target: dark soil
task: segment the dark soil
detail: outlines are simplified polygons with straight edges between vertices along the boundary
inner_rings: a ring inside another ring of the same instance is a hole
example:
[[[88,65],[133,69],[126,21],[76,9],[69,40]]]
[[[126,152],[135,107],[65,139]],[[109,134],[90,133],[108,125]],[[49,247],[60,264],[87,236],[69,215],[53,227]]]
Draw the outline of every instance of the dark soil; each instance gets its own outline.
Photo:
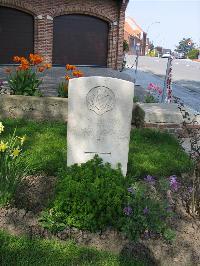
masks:
[[[47,207],[49,203],[52,199],[54,195],[54,190],[56,182],[56,177],[52,176],[46,176],[41,174],[39,175],[34,175],[28,176],[23,178],[22,181],[17,189],[14,201],[15,208],[16,207],[20,209],[24,209],[28,211],[32,211],[33,213],[37,213],[41,211],[46,207]]]

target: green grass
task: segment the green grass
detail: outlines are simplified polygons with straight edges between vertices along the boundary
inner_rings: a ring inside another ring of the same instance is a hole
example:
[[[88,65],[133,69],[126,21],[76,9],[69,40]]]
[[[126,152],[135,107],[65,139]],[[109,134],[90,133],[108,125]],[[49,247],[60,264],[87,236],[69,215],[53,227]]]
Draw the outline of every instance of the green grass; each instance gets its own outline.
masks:
[[[148,129],[136,129],[131,134],[129,156],[128,171],[129,175],[136,177],[141,177],[148,174],[156,176],[168,176],[174,174],[179,175],[182,173],[190,171],[193,166],[193,164],[188,155],[185,153],[175,137],[167,133],[162,133],[156,130]]]
[[[128,172],[129,176],[138,177],[142,177],[147,174],[158,176],[167,176],[173,174],[178,174],[189,171],[192,167],[192,163],[189,158],[180,146],[175,138],[168,134],[149,129],[137,129],[131,132],[130,148],[129,155]],[[32,170],[32,172],[44,171],[48,174],[56,174],[58,170],[66,165],[67,155],[67,146],[66,139],[67,127],[64,123],[48,122],[43,123],[18,120],[3,120],[5,127],[4,137],[8,133],[12,133],[17,126],[17,135],[22,135],[26,134],[28,136],[28,140],[25,145],[24,157],[22,163],[22,167],[24,167],[28,164]]]
[[[25,237],[18,237],[12,236],[4,232],[0,231],[0,265],[3,266],[58,266],[83,266],[98,266],[136,266],[149,265],[142,262],[139,262],[132,258],[120,255],[116,255],[106,252],[101,252],[94,249],[83,247],[78,246],[71,241],[65,242],[59,242],[55,240],[35,239],[31,240]]]

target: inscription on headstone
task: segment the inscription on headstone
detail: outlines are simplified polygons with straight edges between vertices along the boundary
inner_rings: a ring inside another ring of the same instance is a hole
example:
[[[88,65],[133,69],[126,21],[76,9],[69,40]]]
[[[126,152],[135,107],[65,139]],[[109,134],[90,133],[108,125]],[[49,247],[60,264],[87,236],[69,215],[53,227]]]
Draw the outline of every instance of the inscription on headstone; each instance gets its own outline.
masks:
[[[115,168],[119,162],[122,167],[122,171],[125,176],[127,168],[129,144],[131,125],[133,103],[134,83],[113,78],[97,77],[82,78],[70,80],[69,85],[68,112],[68,126],[67,137],[68,149],[67,160],[68,166],[77,163],[83,163],[93,158],[96,153],[106,162],[108,162]]]

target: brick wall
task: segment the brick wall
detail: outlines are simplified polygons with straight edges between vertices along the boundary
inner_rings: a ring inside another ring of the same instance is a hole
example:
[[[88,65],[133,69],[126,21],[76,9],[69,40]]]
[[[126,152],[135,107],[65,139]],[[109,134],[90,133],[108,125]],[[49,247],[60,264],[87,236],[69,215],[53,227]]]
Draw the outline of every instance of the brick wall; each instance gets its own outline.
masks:
[[[18,9],[29,13],[33,15],[35,20],[34,37],[34,52],[37,53],[42,54],[45,58],[47,62],[51,63],[52,59],[53,27],[53,21],[54,17],[67,14],[82,14],[95,16],[109,22],[108,52],[107,67],[115,68],[120,68],[122,63],[123,57],[123,45],[124,31],[125,11],[129,0],[122,1],[112,0],[40,0],[28,0],[24,1],[16,0],[0,0],[0,6],[4,6]]]

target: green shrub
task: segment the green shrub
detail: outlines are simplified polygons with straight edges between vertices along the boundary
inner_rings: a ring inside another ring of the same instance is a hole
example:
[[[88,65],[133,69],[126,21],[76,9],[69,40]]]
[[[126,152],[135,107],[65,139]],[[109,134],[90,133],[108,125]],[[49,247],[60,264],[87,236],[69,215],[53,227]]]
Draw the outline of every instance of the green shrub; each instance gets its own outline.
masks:
[[[149,94],[145,95],[145,97],[144,102],[147,103],[156,103],[157,102],[153,95]]]
[[[138,96],[134,96],[133,98],[133,102],[136,103],[140,101],[140,98]]]
[[[143,109],[138,105],[136,104],[133,109],[132,116],[132,124],[137,128],[142,128],[144,125],[145,113]]]
[[[90,230],[91,231],[102,230],[109,226],[119,227],[120,223],[120,217],[122,217],[123,204],[126,200],[125,178],[123,176],[120,169],[112,169],[108,163],[104,165],[102,161],[103,160],[96,156],[91,160],[80,166],[76,165],[67,168],[67,170],[62,170],[59,175],[60,179],[57,186],[55,199],[49,212],[50,213],[44,215],[42,221],[42,225],[54,231],[58,230],[66,226],[73,226],[77,228]]]
[[[198,49],[191,49],[193,50],[189,51],[187,55],[189,59],[198,59],[199,51]]]
[[[68,82],[61,82],[58,87],[58,97],[68,98]]]

